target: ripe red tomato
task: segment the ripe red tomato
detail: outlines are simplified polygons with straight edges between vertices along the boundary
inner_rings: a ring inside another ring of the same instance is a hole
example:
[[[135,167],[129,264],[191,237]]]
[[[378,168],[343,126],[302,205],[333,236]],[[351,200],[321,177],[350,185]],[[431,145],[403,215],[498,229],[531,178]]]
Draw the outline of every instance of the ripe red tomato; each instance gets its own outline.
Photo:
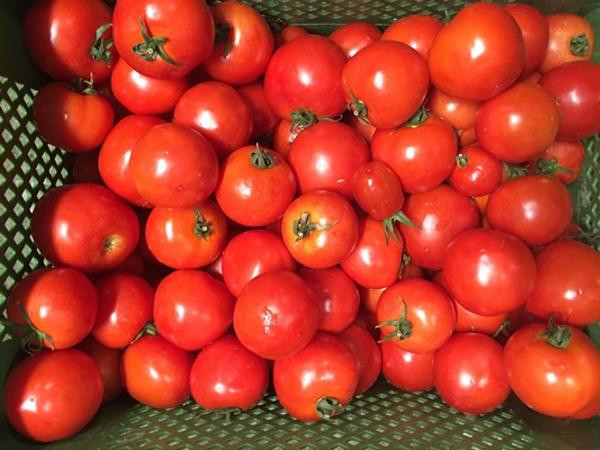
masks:
[[[304,28],[297,26],[289,25],[286,26],[274,36],[275,46],[277,49],[284,44],[309,33]]]
[[[401,211],[405,199],[401,183],[396,174],[384,163],[380,161],[370,161],[359,166],[354,175],[352,187],[353,198],[363,210],[369,214],[373,219],[381,221],[387,219]]]
[[[92,334],[97,341],[104,346],[115,349],[122,348],[131,343],[147,322],[152,319],[152,310],[154,291],[150,285],[143,279],[132,274],[121,273],[103,276],[95,284],[98,295],[98,312]]]
[[[194,358],[193,354],[177,347],[159,335],[148,335],[142,337],[124,350],[121,360],[121,378],[124,388],[131,397],[139,402],[155,408],[165,409],[179,406],[190,397],[189,383],[190,373]]]
[[[383,161],[398,175],[405,192],[413,193],[429,191],[442,183],[450,174],[454,166],[457,149],[457,141],[456,134],[452,127],[439,118],[431,116],[417,126],[405,126],[398,129],[388,130],[378,130],[375,134],[371,146],[373,159]]]
[[[433,361],[435,352],[419,353],[414,353],[403,350],[399,346],[392,342],[384,342],[380,344],[382,359],[382,372],[386,380],[393,386],[399,389],[407,391],[425,391],[433,388]]]
[[[490,225],[494,228],[511,233],[522,240],[530,246],[542,245],[557,239],[567,228],[570,224],[573,210],[571,197],[565,186],[557,180],[541,175],[527,175],[507,182],[502,185],[491,194],[486,209]]]
[[[429,55],[429,66],[431,73],[431,80],[435,87],[452,96],[473,100],[487,100],[499,94],[516,81],[523,71],[525,56],[524,40],[518,25],[510,15],[502,6],[485,2],[480,2],[466,6],[438,33],[432,45]]]
[[[345,406],[350,402],[355,392],[359,378],[358,362],[351,350],[336,336],[323,333],[318,333],[312,341],[305,348],[290,356],[275,361],[273,375],[275,391],[279,401],[286,411],[295,418],[302,421],[318,421],[322,419],[326,420],[340,414]]]
[[[456,158],[456,164],[448,180],[449,184],[458,192],[463,195],[474,197],[484,196],[489,194],[499,187],[502,182],[503,174],[503,168],[500,160],[477,144],[472,145],[462,148]]]
[[[549,32],[549,28],[548,21],[544,15],[533,6],[521,3],[507,4],[505,9],[517,23],[522,33],[525,51],[525,62],[523,72],[526,75],[531,73],[540,66],[545,55],[548,44]]]
[[[351,325],[338,336],[354,355],[357,361],[358,365],[359,376],[355,394],[361,394],[365,392],[375,384],[381,372],[382,362],[381,350],[368,330],[363,326],[355,323]]]
[[[213,147],[200,133],[185,126],[169,123],[165,123],[153,127],[135,143],[130,162],[130,174],[136,189],[143,198],[156,206],[171,207],[189,207],[203,203],[211,194],[216,186],[218,178],[218,161]]]
[[[120,56],[135,70],[149,77],[163,79],[172,79],[181,78],[190,72],[208,57],[213,48],[215,29],[213,17],[204,0],[121,0],[116,3],[113,15],[113,34],[115,46]]]
[[[190,375],[190,388],[193,399],[204,409],[215,410],[234,408],[246,411],[254,408],[263,397],[268,387],[269,381],[269,368],[266,361],[244,347],[235,336],[226,335],[210,343],[200,351],[193,364]]]
[[[463,231],[477,227],[480,221],[480,216],[474,203],[468,198],[458,193],[450,187],[445,185],[441,185],[431,191],[411,195],[406,202],[404,208],[405,215],[413,222],[414,226],[401,224],[400,228],[405,241],[406,251],[413,262],[419,266],[436,270],[442,267],[447,251],[448,244]]]
[[[69,87],[66,83],[56,82],[45,85],[39,90],[34,100],[33,107],[33,120],[41,137],[51,144],[71,152],[77,153],[90,151],[100,146],[113,125],[114,115],[113,109],[108,101],[94,91],[88,93],[80,92]]]
[[[281,232],[284,243],[296,261],[307,267],[314,268],[324,268],[331,267],[341,262],[354,248],[358,240],[358,219],[352,205],[341,195],[327,191],[316,191],[300,196],[294,200],[284,213],[281,225]]]
[[[66,81],[79,77],[87,79],[91,76],[97,83],[109,78],[116,54],[112,45],[111,17],[112,13],[111,8],[102,0],[38,0],[30,2],[24,21],[24,31],[25,45],[29,55],[36,66],[53,78]]]
[[[390,341],[403,350],[415,353],[426,353],[436,350],[451,336],[454,329],[455,316],[450,299],[442,289],[436,285],[423,279],[415,278],[399,281],[386,289],[380,298],[377,307],[377,319],[383,342]]]
[[[139,221],[134,211],[109,190],[102,186],[90,183],[81,183],[56,188],[47,193],[37,203],[32,217],[31,228],[34,241],[45,257],[56,265],[67,265],[89,273],[109,269],[123,262],[136,247],[139,237]]]
[[[478,101],[468,100],[448,95],[438,89],[433,88],[430,93],[428,100],[428,107],[434,115],[442,118],[455,128],[460,136],[462,145],[469,145],[463,141],[463,136],[474,129],[476,114],[480,104]]]
[[[141,137],[154,126],[164,123],[161,119],[148,116],[132,115],[124,118],[118,122],[108,134],[100,150],[98,158],[98,169],[104,183],[115,193],[134,205],[148,207],[149,203],[139,195],[136,189],[130,174],[130,162],[134,146]]]
[[[402,124],[413,116],[425,98],[429,84],[429,73],[426,61],[414,50],[406,44],[390,41],[381,41],[368,46],[348,61],[344,67],[342,77],[345,98],[354,115],[364,121],[378,128],[392,128]]]
[[[237,89],[239,94],[244,98],[250,107],[253,121],[251,139],[259,138],[273,130],[278,123],[279,119],[267,101],[262,82],[263,81],[259,80],[252,83],[242,86]]]
[[[51,442],[67,438],[79,432],[93,417],[101,406],[103,391],[102,377],[93,359],[83,352],[75,349],[65,349],[51,352],[44,350],[28,357],[18,363],[8,374],[4,388],[3,410],[7,420],[20,434],[39,442]]]
[[[233,322],[236,335],[243,345],[260,356],[267,359],[278,359],[294,353],[305,347],[311,341],[317,330],[320,319],[319,309],[316,302],[315,293],[301,277],[287,269],[281,271],[265,273],[249,281],[238,298],[235,307]]]
[[[509,381],[504,369],[502,346],[490,337],[479,333],[458,333],[452,337],[435,353],[433,370],[434,378],[434,385],[438,393],[445,403],[463,413],[475,415],[480,415],[491,411],[503,403],[510,393]]]
[[[345,107],[341,78],[342,71],[346,58],[342,50],[332,41],[322,36],[310,34],[295,39],[282,45],[273,55],[267,67],[264,80],[265,93],[269,103],[277,115],[283,119],[290,118],[292,112],[300,110],[307,110],[316,116],[333,117],[343,112]]]
[[[105,404],[109,403],[118,397],[122,390],[122,386],[120,378],[120,364],[121,352],[116,349],[111,349],[102,345],[90,336],[76,347],[88,354],[95,362],[100,372],[104,388],[103,399],[102,403]]]
[[[549,29],[549,39],[547,42],[547,48],[540,67],[541,72],[544,73],[552,69],[568,62],[577,61],[587,61],[591,60],[594,53],[594,29],[590,22],[576,14],[563,13],[547,15],[547,21]]]
[[[510,384],[517,397],[529,407],[540,413],[554,417],[566,417],[577,413],[590,404],[600,390],[600,353],[589,338],[579,329],[564,325],[558,326],[552,324],[547,328],[542,324],[530,324],[518,330],[509,339],[504,348],[504,363]]]
[[[275,127],[273,134],[273,149],[282,155],[284,158],[289,159],[289,153],[291,149],[291,146],[298,134],[302,131],[300,127],[292,127],[292,120],[282,119]]]
[[[362,136],[364,140],[370,144],[372,140],[373,136],[377,129],[374,126],[363,121],[357,117],[349,111],[344,114],[344,122],[346,123],[356,130]]]
[[[568,419],[585,420],[593,418],[600,414],[600,389],[595,397],[586,407],[574,414],[567,416]]]
[[[71,172],[72,180],[77,183],[93,183],[102,184],[102,180],[98,168],[98,161],[99,151],[89,151],[91,152],[79,153],[74,156],[73,164],[71,168]]]
[[[324,189],[341,194],[348,198],[352,198],[352,188],[353,178],[359,166],[369,160],[369,148],[358,132],[342,122],[318,122],[303,130],[292,143],[289,155],[290,164],[296,175],[301,193],[305,193],[319,189]]]
[[[534,257],[524,243],[512,235],[498,230],[475,229],[462,232],[449,245],[443,267],[443,280],[450,294],[468,310],[481,315],[493,315],[514,310],[525,303],[535,286],[536,270]]]
[[[580,141],[569,140],[563,141],[556,141],[549,147],[544,152],[536,162],[537,169],[543,169],[543,172],[553,176],[562,183],[567,185],[572,183],[578,178],[581,173],[586,151]]]
[[[527,301],[527,309],[540,318],[545,320],[553,315],[558,321],[577,326],[584,326],[600,321],[600,305],[597,299],[600,298],[600,254],[594,250],[581,243],[574,241],[557,241],[546,246],[536,257],[538,276],[535,288]]]
[[[476,332],[489,335],[493,335],[500,329],[507,319],[508,313],[503,313],[487,316],[474,313],[465,308],[461,303],[453,299],[453,303],[456,314],[455,332]]]
[[[153,317],[158,331],[163,337],[181,349],[192,351],[198,350],[210,342],[224,334],[230,326],[232,321],[235,300],[226,288],[224,284],[206,273],[198,270],[176,270],[161,280],[155,292]]]
[[[390,25],[384,32],[381,39],[385,41],[397,41],[408,45],[418,52],[425,60],[427,60],[432,44],[437,34],[445,25],[435,17],[423,14],[414,14],[400,18]]]
[[[26,332],[32,334],[24,336],[26,346],[34,349],[43,346],[53,349],[62,349],[71,347],[82,341],[91,331],[95,321],[98,308],[98,297],[93,285],[86,276],[76,270],[68,268],[54,268],[52,269],[40,269],[31,273],[18,282],[9,295],[6,306],[8,319],[15,324],[26,328]]]
[[[328,37],[337,44],[344,52],[347,57],[351,58],[357,53],[365,47],[380,40],[381,36],[381,31],[373,24],[366,22],[353,22],[342,26],[333,31]]]

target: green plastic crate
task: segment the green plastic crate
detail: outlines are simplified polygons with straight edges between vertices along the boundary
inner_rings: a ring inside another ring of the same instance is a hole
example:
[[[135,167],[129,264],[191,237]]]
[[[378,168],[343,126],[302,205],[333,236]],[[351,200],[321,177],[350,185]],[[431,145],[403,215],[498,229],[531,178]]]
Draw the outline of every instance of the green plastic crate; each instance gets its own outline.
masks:
[[[271,393],[252,411],[234,416],[228,423],[223,416],[203,410],[191,402],[170,411],[157,410],[138,404],[125,397],[102,409],[92,423],[74,438],[46,446],[58,449],[179,449],[198,448],[221,449],[381,449],[600,449],[600,418],[583,422],[550,419],[530,411],[512,396],[500,409],[481,417],[466,416],[446,406],[433,391],[419,394],[396,391],[381,380],[369,393],[356,398],[343,415],[324,423],[306,424],[295,421],[286,414]],[[29,234],[30,214],[37,199],[52,187],[69,182],[70,156],[43,142],[37,134],[29,114],[35,90],[46,79],[32,68],[26,56],[21,36],[21,22],[27,2],[16,0],[0,0],[0,309],[12,286],[24,275],[45,263]],[[254,0],[248,1],[269,18],[303,26],[314,32],[326,34],[342,24],[355,20],[369,21],[383,28],[402,15],[424,12],[442,17],[454,13],[467,2],[460,0],[289,0]],[[593,237],[600,234],[600,144],[593,140],[588,147],[585,170],[580,182],[572,189],[578,224]],[[600,62],[600,0],[538,0],[533,2],[545,12],[569,11],[586,15],[594,24],[597,36],[595,60]],[[24,439],[11,430],[4,418],[0,407],[0,450],[43,447]],[[4,380],[9,365],[17,350],[15,341],[4,341],[0,346],[0,381]]]

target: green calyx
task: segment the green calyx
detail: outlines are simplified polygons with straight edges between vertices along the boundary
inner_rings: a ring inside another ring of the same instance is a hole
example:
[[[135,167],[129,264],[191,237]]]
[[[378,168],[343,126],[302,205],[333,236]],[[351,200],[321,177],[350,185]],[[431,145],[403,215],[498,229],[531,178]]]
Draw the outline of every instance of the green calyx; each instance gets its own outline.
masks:
[[[111,49],[113,45],[113,39],[104,39],[103,36],[106,31],[111,27],[112,27],[112,23],[109,23],[102,25],[96,30],[95,35],[95,39],[89,51],[90,57],[95,61],[100,61],[109,64],[112,56]]]
[[[215,40],[215,44],[224,44],[222,57],[226,58],[231,51],[233,46],[231,34],[232,28],[228,23],[217,23],[215,29],[216,27]]]
[[[194,208],[195,219],[194,226],[194,235],[199,238],[203,239],[207,239],[212,233],[212,225],[210,221],[205,220],[201,212],[198,208]]]
[[[541,159],[537,160],[536,165],[536,174],[546,175],[549,176],[553,176],[558,173],[563,173],[574,174],[571,170],[565,167],[558,164],[558,159],[555,157],[553,157],[549,160]]]
[[[417,225],[409,219],[403,211],[398,211],[398,212],[388,217],[381,222],[384,228],[384,232],[387,243],[390,236],[399,241],[395,224],[398,223],[411,227],[417,227]]]
[[[290,114],[291,121],[292,121],[290,129],[291,133],[297,133],[309,127],[315,123],[320,122],[328,121],[329,122],[334,122],[338,121],[342,119],[341,115],[335,118],[328,117],[322,116],[318,116],[313,113],[307,109],[301,108],[294,111]]]
[[[132,344],[138,340],[142,337],[146,335],[151,335],[153,336],[158,334],[158,332],[154,322],[150,321],[145,324],[131,341],[129,344]]]
[[[340,414],[344,411],[344,407],[338,399],[331,397],[326,396],[320,398],[317,402],[315,408],[318,416],[324,420],[328,420]]]
[[[402,307],[402,312],[400,318],[385,321],[375,326],[377,328],[392,327],[393,329],[390,333],[386,334],[379,342],[381,343],[391,341],[401,341],[408,338],[412,335],[412,323],[407,318],[407,310],[405,302],[401,299]]]
[[[547,343],[553,347],[560,349],[564,349],[568,347],[572,334],[571,328],[567,325],[557,325],[554,319],[550,317],[546,330],[545,330],[539,334],[538,338],[544,339]]]
[[[586,35],[582,32],[571,39],[570,44],[570,49],[572,54],[576,56],[583,57],[588,56],[590,48],[589,41]]]
[[[370,125],[370,122],[368,118],[368,109],[366,104],[362,101],[358,99],[354,98],[348,106],[348,108],[357,119],[362,123],[366,125]]]
[[[154,37],[150,35],[144,20],[140,19],[140,25],[143,41],[133,46],[132,50],[137,55],[141,57],[146,61],[154,61],[159,57],[168,63],[175,66],[180,65],[165,51],[164,46],[169,39],[165,37]]]
[[[69,84],[70,89],[76,92],[87,95],[93,95],[98,92],[94,89],[94,82],[92,73],[90,73],[90,79],[88,80],[81,78],[77,78],[71,81]]]
[[[251,164],[255,167],[259,169],[270,169],[276,165],[276,160],[267,150],[260,147],[257,142],[255,149],[251,152],[250,156]]]
[[[418,126],[422,124],[428,118],[428,114],[426,109],[424,105],[423,104],[409,120],[405,122],[404,126],[405,126],[413,128]]]
[[[328,224],[322,225],[311,221],[310,213],[305,211],[300,216],[298,219],[293,221],[292,225],[292,229],[297,241],[301,240],[308,237],[313,231],[323,231],[330,228],[335,224]]]
[[[515,165],[510,164],[504,161],[503,166],[504,171],[510,180],[518,178],[522,176],[528,175],[528,170],[526,167]]]
[[[51,336],[38,329],[31,321],[23,305],[19,301],[17,304],[21,316],[25,322],[25,325],[21,326],[14,325],[17,335],[21,335],[21,347],[25,353],[32,354],[42,349],[45,343],[52,350],[54,350],[53,340]]]
[[[463,153],[459,153],[456,157],[456,165],[460,168],[464,168],[468,166],[469,162],[467,155]]]

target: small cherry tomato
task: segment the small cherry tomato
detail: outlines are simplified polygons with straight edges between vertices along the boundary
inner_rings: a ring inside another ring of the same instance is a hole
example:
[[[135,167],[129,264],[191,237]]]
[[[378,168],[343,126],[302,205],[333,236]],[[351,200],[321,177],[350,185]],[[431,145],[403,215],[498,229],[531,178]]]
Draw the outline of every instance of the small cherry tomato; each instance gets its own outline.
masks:
[[[121,353],[118,349],[113,349],[103,346],[90,336],[76,347],[88,354],[95,362],[100,372],[102,378],[104,389],[103,400],[103,404],[109,403],[118,397],[122,390],[122,386],[120,376],[120,363]]]
[[[547,48],[540,69],[542,73],[547,72],[552,69],[568,62],[577,61],[587,61],[591,60],[594,53],[594,29],[591,23],[583,17],[576,14],[564,13],[547,15],[549,34],[549,39],[547,42]]]
[[[275,47],[278,48],[284,44],[309,33],[303,28],[298,26],[290,25],[286,26],[274,36],[275,42]]]
[[[384,32],[381,39],[385,41],[397,41],[408,45],[418,52],[421,56],[427,60],[431,47],[438,32],[445,26],[440,20],[432,16],[421,14],[414,14],[400,18],[390,25]]]
[[[355,394],[362,394],[372,387],[377,380],[381,372],[382,360],[381,351],[379,347],[368,330],[364,326],[357,324],[352,324],[338,336],[342,341],[353,353],[358,363],[359,377]]]
[[[548,21],[544,15],[533,6],[521,3],[507,4],[505,9],[513,18],[518,24],[523,36],[525,52],[525,61],[523,74],[529,74],[539,67],[545,55],[548,44],[549,32],[549,28]]]
[[[356,171],[353,180],[352,191],[354,199],[363,210],[371,217],[376,220],[382,221],[400,212],[404,203],[404,194],[401,183],[397,175],[385,163],[376,160],[363,163]]]
[[[403,350],[393,342],[384,342],[380,344],[382,359],[382,373],[386,380],[393,386],[399,389],[407,391],[425,391],[433,388],[433,362],[435,352],[421,353],[414,353]]]
[[[448,180],[449,184],[459,193],[466,196],[477,197],[483,196],[491,193],[502,184],[503,172],[503,168],[500,160],[477,144],[473,144],[466,147],[462,148],[456,158],[456,164]]]
[[[381,31],[373,24],[366,22],[353,22],[342,26],[333,31],[328,37],[337,44],[344,52],[347,57],[351,58],[357,53],[365,47],[380,40],[381,36]]]

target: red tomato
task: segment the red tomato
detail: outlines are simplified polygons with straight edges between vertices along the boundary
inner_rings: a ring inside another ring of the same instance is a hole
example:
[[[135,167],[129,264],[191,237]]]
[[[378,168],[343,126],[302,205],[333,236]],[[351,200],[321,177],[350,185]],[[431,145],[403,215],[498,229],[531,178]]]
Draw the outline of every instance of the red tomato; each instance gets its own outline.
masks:
[[[487,316],[474,313],[465,308],[461,303],[453,299],[453,303],[456,314],[455,332],[474,332],[483,333],[489,335],[494,335],[503,325],[507,319],[508,313],[504,312],[499,314]]]
[[[269,381],[269,368],[266,361],[244,347],[235,336],[228,335],[215,340],[200,351],[193,364],[190,375],[190,388],[193,399],[203,408],[209,410],[217,410],[234,408],[246,411],[254,408],[263,397],[268,387]]]
[[[111,349],[102,345],[90,336],[77,346],[78,348],[88,354],[94,360],[100,372],[102,378],[104,389],[103,400],[103,404],[109,403],[118,397],[122,390],[120,375],[120,364],[121,352],[115,349]]]
[[[294,353],[305,347],[311,340],[315,334],[319,325],[320,317],[314,292],[302,278],[294,273],[287,270],[265,273],[249,281],[238,298],[235,307],[233,322],[236,335],[243,345],[260,356],[267,359],[279,359]]]
[[[289,25],[285,27],[274,36],[275,43],[275,47],[278,48],[284,44],[309,33],[304,28],[297,26]]]
[[[386,380],[393,386],[399,389],[407,391],[425,391],[433,388],[433,361],[435,352],[421,353],[412,353],[402,349],[392,342],[384,342],[380,344],[382,359],[382,372]]]
[[[549,31],[548,21],[544,15],[533,6],[521,3],[507,4],[505,9],[517,23],[522,33],[525,51],[525,62],[523,72],[525,74],[529,74],[539,67],[544,57],[548,45]]]
[[[341,332],[350,326],[355,319],[359,308],[360,302],[358,288],[352,280],[344,271],[337,267],[322,269],[315,269],[301,268],[298,274],[302,277],[305,282],[315,291],[317,304],[321,315],[319,330],[336,334]]]
[[[600,390],[600,353],[589,338],[580,330],[564,325],[559,326],[551,325],[547,328],[542,324],[530,324],[514,333],[505,345],[504,354],[504,363],[510,384],[517,397],[530,408],[543,414],[554,417],[566,417],[577,413],[590,404]]]
[[[429,73],[426,61],[414,50],[406,44],[390,41],[381,41],[368,46],[348,61],[344,67],[342,76],[345,98],[354,115],[364,121],[378,128],[392,128],[400,125],[413,116],[425,98],[429,84]]]
[[[477,197],[483,196],[491,193],[502,184],[503,172],[503,168],[500,160],[477,144],[473,144],[461,149],[456,159],[456,164],[448,180],[449,184],[461,194],[466,196]]]
[[[279,401],[286,411],[295,418],[302,421],[318,421],[322,419],[326,420],[340,414],[345,406],[350,402],[355,392],[359,378],[359,372],[357,360],[352,352],[338,337],[319,332],[307,347],[292,355],[275,361],[273,375],[275,391]]]
[[[536,160],[537,169],[543,169],[542,172],[553,176],[562,183],[567,185],[572,183],[578,178],[581,173],[586,151],[580,141],[564,140],[566,141],[556,141],[549,147],[545,150],[540,159]]]
[[[216,186],[218,178],[218,161],[213,147],[200,133],[181,125],[168,123],[155,126],[143,135],[134,145],[130,163],[130,173],[136,189],[142,197],[157,206],[172,207],[189,207],[203,203],[211,194]]]
[[[433,116],[416,126],[404,126],[398,129],[390,130],[378,130],[375,134],[371,146],[373,159],[383,161],[398,175],[405,192],[413,193],[429,191],[442,183],[450,174],[454,166],[457,149],[457,140],[456,135],[452,127],[439,118]]]
[[[481,146],[499,158],[512,163],[519,163],[527,161],[543,152],[554,141],[559,128],[561,117],[559,108],[556,100],[552,94],[537,84],[524,82],[513,86],[496,97],[482,104],[478,111],[475,126],[477,138]]]
[[[251,139],[258,138],[272,131],[278,123],[279,119],[271,107],[268,103],[265,95],[262,81],[261,80],[239,87],[238,92],[246,101],[250,107],[252,114],[253,122]]]
[[[301,195],[293,201],[284,214],[281,225],[281,232],[284,243],[296,261],[307,267],[314,268],[324,268],[331,267],[339,263],[351,253],[358,240],[358,219],[352,205],[341,195],[327,191],[316,191],[311,193]]]
[[[298,127],[292,127],[292,120],[282,119],[276,126],[273,133],[273,149],[282,155],[284,158],[289,159],[289,154],[292,144],[300,132],[302,130]]]
[[[401,211],[405,199],[401,183],[396,174],[384,163],[380,161],[370,161],[361,165],[356,171],[353,180],[352,188],[353,198],[363,210],[369,214],[373,219],[381,221],[387,219]]]
[[[123,262],[136,247],[139,237],[139,221],[134,211],[109,190],[102,186],[89,183],[81,183],[56,188],[47,193],[37,203],[32,216],[31,228],[33,239],[44,256],[54,264],[70,266],[86,272],[94,272],[109,269]]]
[[[448,244],[463,231],[477,227],[480,221],[480,217],[476,207],[470,199],[458,193],[450,187],[445,185],[441,185],[431,191],[418,194],[411,195],[405,204],[404,213],[413,222],[414,226],[401,224],[400,228],[405,241],[406,251],[413,262],[419,266],[436,270],[442,267],[447,251]]]
[[[383,342],[392,342],[403,350],[415,353],[427,353],[438,349],[451,336],[454,329],[455,316],[450,299],[443,290],[436,285],[423,279],[414,278],[399,281],[386,289],[380,298],[377,307],[377,319]]]
[[[569,193],[563,184],[554,179],[539,175],[528,175],[507,182],[502,185],[491,194],[486,209],[490,225],[494,228],[511,233],[522,240],[530,246],[542,245],[557,239],[567,228],[570,224],[573,210],[572,201]]]
[[[358,132],[362,136],[364,140],[370,144],[372,140],[373,136],[377,129],[372,125],[365,122],[360,119],[351,112],[347,112],[344,116],[344,121]]]
[[[584,408],[576,413],[571,415],[567,417],[568,419],[585,420],[593,418],[600,414],[600,389],[593,400]]]
[[[443,280],[450,294],[468,310],[481,315],[493,315],[514,310],[525,303],[535,286],[536,274],[535,261],[530,251],[524,243],[510,234],[495,230],[476,229],[462,232],[449,245],[443,267]]]
[[[39,269],[31,273],[18,282],[9,295],[6,306],[8,319],[16,325],[24,327],[31,334],[24,336],[26,346],[34,349],[43,346],[53,349],[62,349],[71,347],[82,341],[91,331],[95,321],[98,308],[98,297],[93,285],[86,276],[76,270],[68,268],[55,268],[51,269]]]
[[[365,392],[375,384],[381,372],[382,361],[381,350],[367,329],[363,326],[356,324],[352,324],[338,336],[342,341],[353,353],[357,361],[359,374],[358,382],[355,394],[361,394]]]
[[[89,423],[101,405],[103,392],[102,377],[93,359],[83,352],[75,349],[65,349],[52,352],[44,350],[28,357],[18,363],[8,374],[4,388],[3,410],[7,420],[20,434],[39,442],[52,442],[73,436]]]
[[[122,273],[104,276],[97,281],[95,286],[98,293],[98,312],[92,334],[97,341],[104,346],[117,349],[122,348],[131,343],[142,329],[146,323],[152,319],[152,309],[154,292],[151,286],[143,279],[134,275]]]
[[[400,18],[390,25],[384,32],[381,39],[385,41],[397,41],[408,45],[418,52],[423,58],[427,59],[433,42],[437,34],[445,25],[435,17],[423,14],[414,14]]]
[[[541,63],[540,69],[542,73],[547,72],[552,69],[568,62],[577,61],[587,61],[591,60],[594,53],[594,29],[588,20],[576,14],[563,13],[561,14],[554,14],[547,16],[547,21],[549,29],[549,39],[547,42],[547,49]]]
[[[121,360],[121,378],[123,386],[129,395],[139,402],[155,408],[165,409],[179,406],[190,397],[189,383],[190,373],[194,358],[193,354],[180,349],[162,337],[148,335],[142,337],[124,350]]]
[[[463,413],[475,415],[480,415],[491,411],[503,403],[510,393],[509,381],[504,370],[502,346],[490,337],[479,333],[458,333],[452,337],[435,353],[433,370],[434,378],[434,385],[438,393],[445,403]]]
[[[33,107],[33,120],[40,136],[49,143],[71,152],[78,153],[89,151],[99,147],[112,127],[114,118],[114,113],[110,103],[94,91],[88,93],[80,92],[70,88],[66,83],[56,82],[45,85],[39,90],[34,100]]]
[[[369,160],[369,149],[365,142],[359,134],[349,126],[340,122],[318,122],[303,130],[292,143],[289,155],[290,164],[296,175],[301,192],[305,193],[319,189],[324,189],[339,193],[348,198],[352,198],[352,185],[354,176],[359,166]]]
[[[472,100],[487,100],[497,95],[513,84],[522,73],[525,59],[525,49],[523,37],[518,25],[510,15],[502,6],[486,2],[478,2],[465,7],[438,33],[432,45],[429,55],[429,66],[431,73],[431,80],[435,87],[452,96]]]
[[[223,284],[206,273],[198,270],[176,270],[164,278],[159,284],[155,292],[153,318],[159,333],[166,339],[181,349],[192,351],[198,350],[225,333],[231,325],[235,300]]]
[[[263,226],[273,222],[281,217],[294,198],[296,191],[296,182],[293,171],[283,157],[270,149],[263,148],[256,144],[256,146],[245,146],[233,152],[221,166],[220,177],[216,190],[216,199],[223,212],[232,220],[245,226]]]
[[[181,78],[190,72],[208,57],[213,47],[215,30],[213,17],[204,0],[119,0],[115,7],[113,17],[113,33],[115,46],[120,56],[135,70],[149,77],[163,79],[172,79]]]
[[[134,146],[141,137],[154,126],[164,123],[161,119],[154,117],[133,115],[124,118],[116,124],[106,137],[99,154],[98,161],[98,169],[104,183],[115,193],[134,205],[141,206],[149,206],[148,202],[140,196],[136,189],[130,174],[130,163]]]
[[[377,305],[380,298],[383,293],[387,287],[384,288],[374,289],[365,288],[359,285],[359,291],[362,305],[365,309],[371,313],[375,314],[377,309]]]
[[[474,127],[476,114],[480,104],[479,102],[451,96],[437,89],[433,88],[429,96],[428,102],[428,106],[433,114],[445,120],[457,130],[461,135]]]
[[[91,76],[97,83],[109,78],[116,54],[112,45],[111,17],[112,13],[111,8],[102,0],[38,0],[30,2],[24,21],[24,31],[25,45],[29,55],[36,66],[53,78],[67,81],[79,77],[87,79]]]
[[[344,52],[347,57],[351,58],[357,53],[365,47],[380,40],[381,36],[381,31],[373,24],[365,22],[353,22],[342,26],[333,31],[328,37],[337,44]]]
[[[527,301],[527,309],[543,320],[553,316],[559,321],[576,326],[584,326],[600,321],[600,305],[597,299],[600,298],[600,254],[594,250],[581,243],[574,241],[557,241],[546,246],[536,257],[538,272],[538,276],[535,288]]]

